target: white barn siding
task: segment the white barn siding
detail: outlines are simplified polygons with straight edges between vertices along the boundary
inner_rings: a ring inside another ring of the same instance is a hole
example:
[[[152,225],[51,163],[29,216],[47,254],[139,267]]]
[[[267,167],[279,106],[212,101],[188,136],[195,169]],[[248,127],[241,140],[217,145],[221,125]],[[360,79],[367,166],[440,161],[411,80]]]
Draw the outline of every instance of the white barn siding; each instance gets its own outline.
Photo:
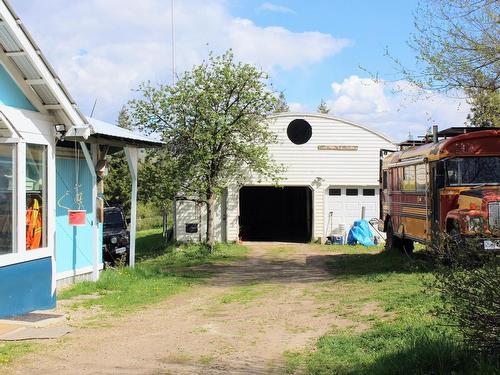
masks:
[[[287,113],[274,116],[268,121],[270,129],[277,135],[277,143],[270,146],[270,153],[275,160],[287,167],[280,185],[286,186],[310,186],[313,190],[313,239],[324,239],[327,234],[328,212],[334,207],[339,207],[338,202],[332,201],[328,195],[328,189],[332,187],[341,187],[345,197],[345,187],[354,187],[359,189],[360,201],[366,203],[367,213],[366,218],[378,217],[379,211],[378,198],[380,149],[396,149],[395,145],[387,138],[365,127],[343,120],[320,114]],[[227,200],[227,221],[221,220],[222,216],[220,205],[218,207],[216,226],[216,239],[223,240],[224,226],[227,230],[227,241],[237,241],[239,234],[239,187],[232,186],[228,189]],[[304,119],[312,126],[312,136],[307,143],[300,145],[292,144],[287,135],[287,127],[293,119]],[[350,202],[340,202],[342,207],[350,211],[338,215],[333,225],[346,224],[347,230],[355,215],[361,217],[361,206],[354,207]],[[319,150],[317,146],[357,146],[357,151]],[[362,197],[362,188],[376,188],[376,195],[372,197]],[[271,183],[251,181],[246,185],[272,185]],[[182,234],[177,232],[178,239],[182,239]],[[180,221],[184,220],[181,215],[177,217]]]

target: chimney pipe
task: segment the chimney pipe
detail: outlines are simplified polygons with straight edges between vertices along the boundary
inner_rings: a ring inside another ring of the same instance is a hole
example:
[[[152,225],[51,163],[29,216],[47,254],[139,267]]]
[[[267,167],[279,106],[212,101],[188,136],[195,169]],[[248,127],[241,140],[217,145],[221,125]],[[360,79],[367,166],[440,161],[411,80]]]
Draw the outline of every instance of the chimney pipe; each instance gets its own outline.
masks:
[[[437,125],[433,125],[432,131],[433,137],[433,143],[437,143],[438,141],[438,127]]]

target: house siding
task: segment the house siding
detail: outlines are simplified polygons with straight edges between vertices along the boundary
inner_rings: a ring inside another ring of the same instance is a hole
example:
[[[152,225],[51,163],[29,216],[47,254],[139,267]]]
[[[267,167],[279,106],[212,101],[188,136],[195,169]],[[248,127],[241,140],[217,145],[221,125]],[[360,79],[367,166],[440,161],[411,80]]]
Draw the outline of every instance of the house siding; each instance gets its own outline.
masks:
[[[0,66],[0,104],[22,109],[36,111],[36,110],[31,103],[25,96],[11,77],[1,63]]]
[[[92,222],[94,215],[92,211],[92,177],[85,159],[80,158],[78,163],[76,158],[56,157],[56,168],[57,172],[56,181],[56,253],[57,275],[58,279],[63,278],[70,270],[75,274],[79,273],[79,270],[88,270],[93,264],[93,235]],[[82,193],[83,205],[82,209],[86,209],[86,226],[73,226],[69,224],[67,207],[77,209],[74,204],[74,199],[77,169],[79,170],[78,179],[79,189]],[[99,239],[98,248],[102,249],[102,225],[99,225]],[[102,263],[102,252],[100,250],[98,263]],[[92,271],[87,271],[83,273],[88,273]]]
[[[54,308],[56,303],[55,291],[52,287],[52,276],[53,266],[51,257],[46,257],[41,259],[0,267],[0,299],[0,317],[6,317],[24,314],[34,310],[38,310]]]

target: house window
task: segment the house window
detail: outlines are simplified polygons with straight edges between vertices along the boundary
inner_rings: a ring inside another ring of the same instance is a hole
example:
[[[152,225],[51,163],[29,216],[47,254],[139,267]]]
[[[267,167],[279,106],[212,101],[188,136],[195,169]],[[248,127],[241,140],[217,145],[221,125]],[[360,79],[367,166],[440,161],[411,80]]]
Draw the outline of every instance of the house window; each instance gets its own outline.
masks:
[[[16,145],[8,144],[0,144],[0,255],[12,253],[16,251],[16,209],[15,204],[16,200]]]
[[[363,196],[375,196],[375,189],[363,189]]]
[[[358,189],[352,189],[354,188],[348,189],[350,188],[346,189],[346,195],[349,196],[357,196],[358,194]]]
[[[339,188],[330,188],[329,191],[329,195],[332,196],[340,196],[341,194],[341,189]]]
[[[26,250],[32,250],[41,248],[47,246],[47,190],[47,146],[28,144],[26,148]]]

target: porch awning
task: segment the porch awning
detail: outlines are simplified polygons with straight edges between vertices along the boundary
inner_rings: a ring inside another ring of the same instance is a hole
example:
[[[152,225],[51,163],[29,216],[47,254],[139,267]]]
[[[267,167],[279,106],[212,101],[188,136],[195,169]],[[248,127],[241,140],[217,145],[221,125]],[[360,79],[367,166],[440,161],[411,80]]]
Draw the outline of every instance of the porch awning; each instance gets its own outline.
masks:
[[[135,146],[139,148],[156,147],[161,147],[164,143],[159,140],[155,140],[154,138],[148,137],[106,122],[91,118],[88,118],[89,122],[93,130],[89,141],[96,140],[100,140],[102,141],[97,143],[107,143],[119,146]]]

